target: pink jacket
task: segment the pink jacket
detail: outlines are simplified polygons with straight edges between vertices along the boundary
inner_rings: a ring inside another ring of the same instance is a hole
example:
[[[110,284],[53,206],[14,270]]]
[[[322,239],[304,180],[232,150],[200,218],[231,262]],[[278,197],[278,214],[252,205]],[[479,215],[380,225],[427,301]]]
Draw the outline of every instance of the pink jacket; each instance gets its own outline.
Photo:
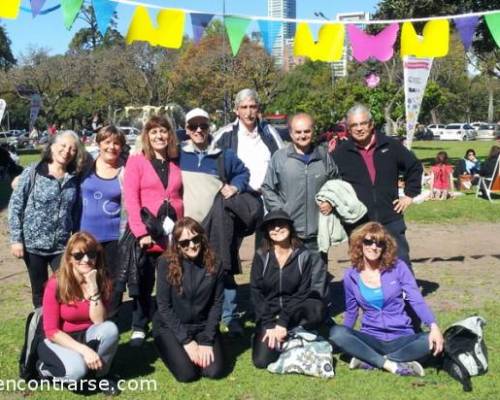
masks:
[[[182,181],[180,167],[175,162],[169,162],[169,168],[168,187],[165,189],[160,179],[149,160],[143,154],[138,154],[129,156],[125,169],[124,178],[124,186],[125,206],[128,216],[128,224],[134,236],[138,238],[147,234],[146,228],[141,220],[140,213],[141,207],[147,207],[152,213],[156,215],[165,198],[169,200],[176,213],[178,219],[183,218],[182,187]]]

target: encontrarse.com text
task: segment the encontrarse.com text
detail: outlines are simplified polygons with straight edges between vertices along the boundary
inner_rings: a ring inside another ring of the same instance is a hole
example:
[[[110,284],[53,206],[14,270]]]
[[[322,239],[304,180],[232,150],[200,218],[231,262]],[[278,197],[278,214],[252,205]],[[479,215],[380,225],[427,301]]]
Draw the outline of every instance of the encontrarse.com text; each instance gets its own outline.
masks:
[[[6,379],[7,380],[0,379],[0,392],[27,391],[50,391],[73,390],[71,391],[87,390],[91,391],[98,390],[107,390],[109,387],[107,380],[90,379],[72,380],[63,380],[57,379],[49,380],[45,379],[24,381],[26,380]],[[122,391],[157,391],[157,380],[152,380],[142,379],[138,380],[134,379],[124,380],[122,379],[117,381],[118,388]]]

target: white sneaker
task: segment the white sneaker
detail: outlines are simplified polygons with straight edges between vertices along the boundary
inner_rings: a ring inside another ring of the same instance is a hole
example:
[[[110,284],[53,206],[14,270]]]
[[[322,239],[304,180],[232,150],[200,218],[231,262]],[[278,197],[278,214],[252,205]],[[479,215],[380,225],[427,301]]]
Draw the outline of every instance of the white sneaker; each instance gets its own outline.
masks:
[[[133,347],[140,347],[143,343],[145,339],[146,335],[146,334],[144,331],[134,330],[131,335],[130,344]]]

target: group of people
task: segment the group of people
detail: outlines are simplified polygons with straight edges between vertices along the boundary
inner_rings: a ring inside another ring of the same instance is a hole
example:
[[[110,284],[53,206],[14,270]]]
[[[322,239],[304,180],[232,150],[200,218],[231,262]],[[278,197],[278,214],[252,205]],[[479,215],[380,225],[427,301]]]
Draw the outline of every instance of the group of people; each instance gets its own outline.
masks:
[[[244,236],[255,232],[256,248],[249,278],[256,326],[252,344],[252,358],[256,368],[265,368],[277,359],[290,333],[298,327],[308,330],[331,324],[327,253],[329,244],[350,238],[351,265],[344,278],[346,309],[344,325],[332,325],[329,339],[352,358],[350,368],[379,368],[401,375],[424,375],[418,360],[442,350],[443,338],[433,315],[420,294],[411,267],[403,213],[421,191],[422,164],[397,141],[376,132],[369,108],[355,104],[346,115],[349,138],[339,143],[333,152],[314,142],[314,119],[307,113],[295,114],[289,121],[291,143],[285,144],[274,127],[259,120],[259,98],[253,89],[243,89],[235,98],[236,121],[211,134],[208,113],[197,107],[186,114],[187,141],[179,145],[171,121],[158,115],[146,122],[135,150],[124,160],[125,136],[112,125],[102,127],[95,138],[100,151],[96,159],[90,159],[75,132],[63,130],[51,138],[38,163],[25,169],[17,181],[8,207],[12,254],[25,260],[31,282],[33,306],[43,308],[44,341],[39,347],[37,369],[41,376],[80,380],[90,369],[105,380],[118,346],[118,331],[109,317],[116,314],[126,285],[133,300],[131,346],[141,346],[153,321],[152,336],[161,359],[177,380],[187,382],[203,377],[222,378],[228,366],[218,324],[222,321],[232,335],[244,333],[238,315],[238,290],[234,277],[240,270],[238,251]],[[406,309],[408,303],[430,332],[416,332]],[[406,182],[403,196],[398,196],[398,178],[402,174]],[[363,313],[360,331],[353,329],[360,309]],[[151,296],[156,282],[156,303]],[[49,279],[48,266],[54,271]]]

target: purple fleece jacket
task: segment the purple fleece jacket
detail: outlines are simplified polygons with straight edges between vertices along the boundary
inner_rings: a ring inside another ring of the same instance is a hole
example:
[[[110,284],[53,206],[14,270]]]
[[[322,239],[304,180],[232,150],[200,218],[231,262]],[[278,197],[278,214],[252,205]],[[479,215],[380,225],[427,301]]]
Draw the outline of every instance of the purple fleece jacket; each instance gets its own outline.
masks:
[[[382,309],[377,309],[365,301],[359,290],[360,273],[353,267],[347,269],[344,276],[345,302],[346,310],[343,324],[348,327],[353,328],[358,316],[359,309],[363,309],[363,315],[361,323],[361,331],[384,341],[392,340],[402,336],[414,334],[414,330],[411,324],[411,320],[404,309],[405,304],[402,296],[405,291],[407,300],[420,319],[428,326],[436,321],[432,312],[425,302],[417,285],[414,277],[408,267],[402,260],[398,259],[393,267],[388,269],[381,273],[381,284],[384,300]]]

